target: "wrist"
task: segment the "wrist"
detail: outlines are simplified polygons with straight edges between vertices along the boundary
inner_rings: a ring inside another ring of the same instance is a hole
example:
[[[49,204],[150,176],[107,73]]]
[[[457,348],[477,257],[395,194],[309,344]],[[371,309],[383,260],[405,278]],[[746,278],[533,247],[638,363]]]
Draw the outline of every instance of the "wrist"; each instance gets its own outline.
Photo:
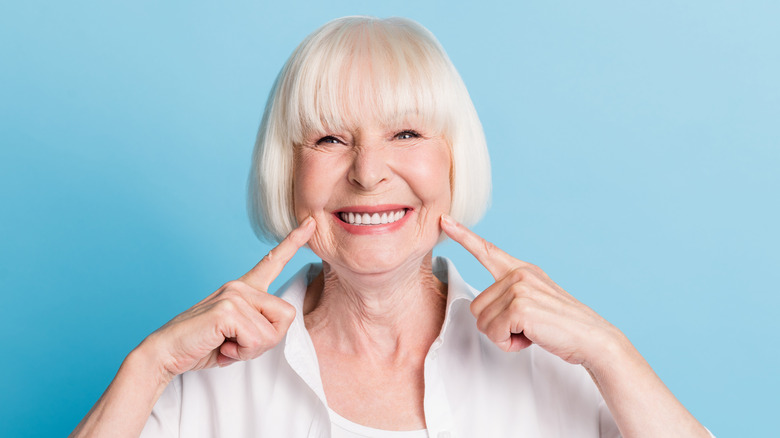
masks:
[[[150,336],[129,353],[121,365],[119,372],[120,374],[127,373],[136,376],[143,377],[144,381],[153,386],[157,389],[156,393],[160,394],[165,387],[172,381],[175,375],[167,370],[164,358],[159,353],[159,349],[155,348],[152,336]]]
[[[594,353],[585,361],[582,364],[592,375],[597,376],[614,375],[620,371],[632,368],[645,362],[643,357],[624,334],[615,327],[610,336],[606,336],[599,340]]]
[[[593,379],[617,424],[623,437],[645,436],[707,436],[708,433],[674,396],[655,373],[648,363],[623,333],[602,344],[599,352],[594,359],[583,364]]]
[[[148,343],[144,342],[127,355],[110,385],[90,411],[74,430],[71,436],[139,436],[155,404],[174,376],[164,371]]]

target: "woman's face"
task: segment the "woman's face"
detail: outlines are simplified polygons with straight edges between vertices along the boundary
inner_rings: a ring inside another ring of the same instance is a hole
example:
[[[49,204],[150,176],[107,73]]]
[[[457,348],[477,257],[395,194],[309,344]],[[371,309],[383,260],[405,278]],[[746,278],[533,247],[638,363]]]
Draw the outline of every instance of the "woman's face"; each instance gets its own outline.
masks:
[[[451,166],[450,148],[444,138],[413,119],[408,119],[398,126],[385,126],[371,119],[352,128],[318,133],[305,140],[304,144],[296,146],[294,174],[294,200],[295,214],[299,221],[310,215],[316,220],[317,228],[308,245],[317,255],[332,266],[345,268],[355,273],[366,274],[386,273],[405,264],[419,263],[437,242],[441,231],[439,224],[440,215],[449,211],[451,200],[450,172]]]

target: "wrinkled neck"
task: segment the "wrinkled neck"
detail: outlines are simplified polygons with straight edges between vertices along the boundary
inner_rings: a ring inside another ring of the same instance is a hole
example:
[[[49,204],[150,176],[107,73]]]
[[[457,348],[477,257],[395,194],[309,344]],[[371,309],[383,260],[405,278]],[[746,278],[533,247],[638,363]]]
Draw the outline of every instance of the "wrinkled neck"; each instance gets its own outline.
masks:
[[[363,354],[395,355],[407,348],[427,349],[438,334],[444,319],[446,300],[446,286],[432,272],[432,256],[430,252],[418,263],[381,275],[358,275],[337,269],[323,261],[323,270],[308,287],[304,307],[304,319],[308,330],[314,336],[326,336],[332,346],[346,353]]]

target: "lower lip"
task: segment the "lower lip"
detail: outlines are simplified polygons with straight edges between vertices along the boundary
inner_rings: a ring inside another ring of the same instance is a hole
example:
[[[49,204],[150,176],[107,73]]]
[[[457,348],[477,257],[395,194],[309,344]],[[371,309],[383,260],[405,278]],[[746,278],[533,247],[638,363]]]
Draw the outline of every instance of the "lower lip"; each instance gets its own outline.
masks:
[[[392,223],[372,225],[356,225],[350,224],[341,220],[337,212],[333,214],[335,221],[341,225],[345,230],[353,234],[364,235],[372,235],[390,233],[395,231],[401,228],[412,214],[414,210],[410,209],[407,209],[405,215],[400,219]]]

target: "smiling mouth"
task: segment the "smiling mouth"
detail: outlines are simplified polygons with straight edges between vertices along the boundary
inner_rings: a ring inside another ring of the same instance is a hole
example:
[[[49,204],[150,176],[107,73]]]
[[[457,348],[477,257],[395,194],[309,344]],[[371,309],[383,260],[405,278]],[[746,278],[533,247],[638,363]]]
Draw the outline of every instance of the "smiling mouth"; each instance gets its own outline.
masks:
[[[379,212],[370,213],[350,212],[341,212],[337,214],[337,217],[347,224],[354,225],[362,225],[366,226],[387,224],[395,222],[403,218],[407,214],[407,209],[401,207],[401,209]]]

